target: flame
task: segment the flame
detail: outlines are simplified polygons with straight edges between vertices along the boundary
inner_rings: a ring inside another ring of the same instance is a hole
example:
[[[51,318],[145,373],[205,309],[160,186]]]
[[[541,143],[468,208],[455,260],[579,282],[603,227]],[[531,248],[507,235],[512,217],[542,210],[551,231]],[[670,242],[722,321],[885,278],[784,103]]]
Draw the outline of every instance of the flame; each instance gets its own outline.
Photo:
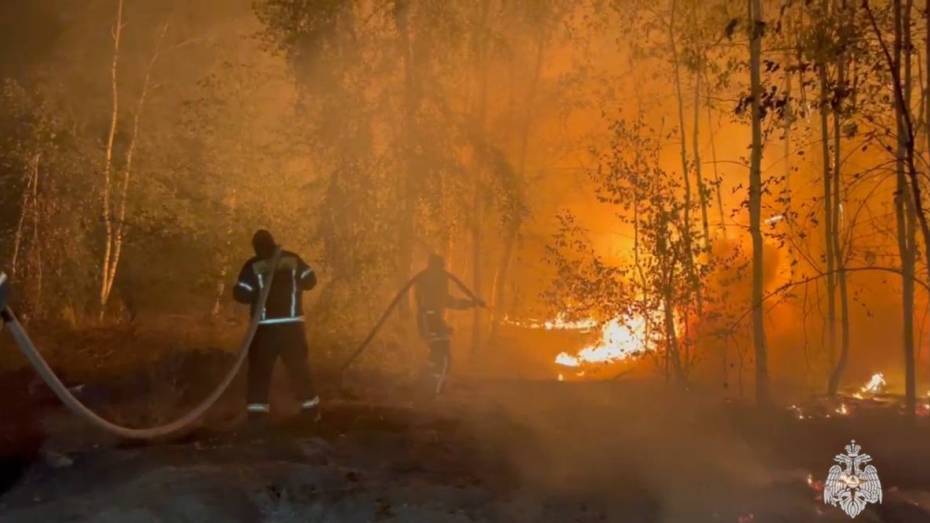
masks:
[[[597,326],[597,322],[592,319],[584,319],[573,321],[565,319],[564,315],[560,314],[554,320],[546,321],[542,326],[547,330],[571,330],[588,331],[592,330]]]
[[[868,383],[859,390],[863,394],[869,394],[873,395],[882,393],[887,385],[883,372],[878,372],[873,374]]]
[[[556,358],[555,362],[559,365],[567,367],[578,367],[582,364],[577,357],[568,354],[562,351]]]
[[[623,360],[644,350],[645,322],[640,319],[631,319],[626,321],[616,318],[605,323],[601,330],[601,338],[598,343],[584,348],[575,356],[562,351],[555,359],[556,364],[567,367],[579,367],[584,364],[601,363],[610,363]]]
[[[568,320],[564,314],[558,314],[554,320],[545,320],[531,319],[523,321],[505,318],[504,323],[519,327],[533,329],[541,329],[549,331],[556,330],[567,330],[587,332],[592,330],[598,326],[598,321],[591,319]]]

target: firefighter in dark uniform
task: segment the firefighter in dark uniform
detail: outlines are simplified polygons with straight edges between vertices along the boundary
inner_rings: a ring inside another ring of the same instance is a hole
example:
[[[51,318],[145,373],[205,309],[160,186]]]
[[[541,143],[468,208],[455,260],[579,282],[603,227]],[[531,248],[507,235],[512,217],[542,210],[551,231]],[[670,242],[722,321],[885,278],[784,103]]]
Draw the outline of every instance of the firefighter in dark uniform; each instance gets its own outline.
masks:
[[[273,270],[274,278],[249,354],[247,409],[251,421],[266,421],[270,412],[269,395],[273,369],[278,356],[282,358],[300,400],[303,414],[316,422],[320,416],[320,399],[315,390],[308,366],[308,347],[306,339],[302,306],[302,293],[313,288],[317,281],[314,271],[296,254],[282,250],[276,269],[270,266],[277,247],[272,235],[266,230],[259,230],[254,234],[252,242],[256,255],[247,261],[242,268],[233,294],[237,301],[251,305],[253,314],[263,288]]]
[[[461,310],[484,305],[480,299],[464,299],[452,297],[449,291],[449,275],[445,269],[445,260],[436,254],[430,256],[427,268],[418,275],[414,288],[417,311],[418,330],[421,337],[430,348],[429,371],[435,384],[435,395],[440,394],[451,364],[450,342],[452,330],[445,320],[445,309]]]

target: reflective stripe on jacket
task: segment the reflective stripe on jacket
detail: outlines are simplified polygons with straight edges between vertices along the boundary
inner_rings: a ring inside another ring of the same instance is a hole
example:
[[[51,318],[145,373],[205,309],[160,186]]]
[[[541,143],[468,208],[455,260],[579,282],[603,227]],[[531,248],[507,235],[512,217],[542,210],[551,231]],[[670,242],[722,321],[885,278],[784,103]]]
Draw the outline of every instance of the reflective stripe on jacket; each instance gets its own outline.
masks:
[[[273,284],[269,294],[265,309],[262,313],[260,324],[276,324],[303,321],[302,293],[313,288],[317,281],[314,271],[297,255],[291,252],[283,251],[275,272]],[[253,315],[255,304],[271,272],[271,259],[254,257],[244,263],[234,290],[234,296],[237,301],[251,305]]]

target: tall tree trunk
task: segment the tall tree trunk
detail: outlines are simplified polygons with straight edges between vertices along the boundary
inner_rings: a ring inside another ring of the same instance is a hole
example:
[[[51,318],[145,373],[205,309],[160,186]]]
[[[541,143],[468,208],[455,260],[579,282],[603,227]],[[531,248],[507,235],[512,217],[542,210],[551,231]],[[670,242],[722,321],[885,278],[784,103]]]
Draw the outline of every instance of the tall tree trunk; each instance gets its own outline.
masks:
[[[909,205],[908,209],[910,222],[908,231],[912,251],[911,255],[916,264],[917,248],[916,235],[918,223],[922,233],[924,244],[925,265],[930,269],[930,224],[924,207],[919,172],[916,166],[916,136],[910,105],[912,85],[911,60],[913,48],[910,34],[913,0],[907,0],[902,30],[906,30],[906,77],[902,88],[895,88],[898,95],[901,112],[904,118],[905,154],[907,173],[910,183],[908,195],[906,199]],[[906,389],[906,402],[910,416],[916,415],[916,349],[913,349],[908,358]],[[899,77],[895,85],[901,84]]]
[[[839,293],[841,338],[840,342],[840,354],[830,375],[828,386],[828,395],[834,396],[837,392],[849,360],[850,327],[847,279],[843,246],[841,240],[845,233],[843,216],[844,202],[841,173],[842,165],[842,118],[843,102],[846,91],[846,54],[841,52],[836,57],[836,92],[832,98],[833,128],[833,208],[831,208],[833,229],[830,234],[836,267]],[[840,24],[840,30],[845,33],[848,27],[845,23],[846,17],[846,6],[844,0],[833,13]]]
[[[663,308],[665,337],[667,346],[666,363],[666,380],[672,372],[678,383],[683,383],[684,379],[682,369],[679,342],[676,329],[673,306],[673,298],[670,298],[670,292],[663,298]]]
[[[107,268],[107,278],[105,290],[105,304],[112,292],[112,288],[116,278],[124,242],[128,197],[134,159],[140,132],[140,127],[150,87],[153,69],[160,55],[161,46],[168,29],[168,24],[164,23],[162,27],[152,56],[146,68],[141,91],[138,100],[133,120],[133,125],[129,143],[127,148],[125,166],[123,172],[123,176],[119,190],[119,195],[117,217],[112,227],[112,254],[110,258],[110,264]]]
[[[718,209],[719,219],[719,226],[721,233],[725,239],[728,237],[725,212],[724,209],[722,191],[722,178],[719,170],[715,139],[715,129],[713,121],[713,111],[709,103],[707,104],[708,126],[708,131],[710,140],[712,159],[716,189],[716,201]]]
[[[870,23],[884,55],[892,78],[897,137],[895,209],[899,252],[901,259],[903,326],[906,410],[909,416],[915,416],[916,398],[916,372],[914,338],[914,302],[913,298],[915,247],[909,240],[913,237],[908,228],[913,226],[913,220],[919,221],[926,246],[930,246],[930,228],[922,204],[920,184],[914,158],[914,128],[905,91],[901,76],[902,55],[904,51],[904,32],[909,29],[911,1],[907,2],[907,12],[903,14],[901,0],[893,0],[894,39],[893,50],[889,51],[868,0],[864,0],[862,4],[866,11]],[[930,247],[925,252],[930,266]],[[906,177],[911,180],[908,188]]]
[[[925,30],[924,39],[924,69],[927,76],[926,83],[926,95],[924,99],[924,105],[926,125],[925,133],[927,140],[927,154],[930,155],[930,0],[924,1],[924,14],[926,18],[924,21]],[[930,271],[930,252],[926,253],[927,259],[927,270]],[[924,249],[930,251],[930,242],[925,242]]]
[[[784,156],[784,180],[785,196],[790,206],[792,188],[791,181],[792,168],[791,145],[791,132],[794,119],[794,111],[791,98],[793,87],[790,64],[792,56],[790,50],[784,53],[785,66],[783,70],[784,74],[784,83],[783,87],[785,94],[785,100],[784,115],[782,119],[783,126]],[[787,30],[791,32],[790,20],[786,21]]]
[[[31,210],[33,203],[33,188],[38,182],[38,165],[40,157],[40,153],[35,153],[26,178],[26,185],[23,190],[20,209],[20,212],[14,237],[14,242],[11,263],[11,273],[14,278],[18,275],[20,267],[20,258],[27,217],[32,212]]]
[[[833,213],[834,230],[831,236],[835,255],[840,311],[840,352],[830,376],[828,387],[828,395],[832,396],[836,394],[848,363],[849,356],[850,334],[849,302],[848,298],[847,275],[845,268],[844,252],[841,241],[843,236],[842,221],[843,204],[839,164],[840,158],[840,133],[839,114],[835,112],[834,137],[835,156],[834,163],[834,179],[835,197]]]
[[[684,216],[682,230],[684,243],[686,251],[685,256],[686,269],[688,273],[688,278],[697,303],[697,311],[700,316],[703,309],[703,300],[693,256],[693,245],[691,217],[692,197],[690,173],[687,150],[687,136],[684,111],[684,97],[682,89],[680,60],[677,45],[677,38],[675,26],[678,6],[678,0],[672,0],[671,13],[668,30],[670,47],[672,53],[678,115],[678,123],[680,135],[680,151],[682,167],[682,176],[684,192]]]
[[[709,248],[711,239],[709,229],[708,206],[708,191],[704,182],[702,164],[700,154],[700,111],[702,106],[701,99],[701,82],[702,76],[701,69],[704,64],[700,64],[694,76],[694,98],[693,119],[692,142],[697,188],[699,194],[699,198],[701,213],[704,247]]]
[[[896,106],[896,115],[898,142],[898,151],[896,159],[896,177],[900,186],[901,207],[905,215],[903,221],[904,229],[898,233],[905,235],[903,243],[906,250],[902,255],[902,275],[909,280],[903,288],[904,300],[905,326],[908,330],[905,334],[905,400],[908,413],[914,415],[916,404],[916,346],[914,338],[914,320],[915,304],[913,279],[916,273],[916,203],[917,194],[907,186],[906,172],[909,155],[913,154],[914,143],[911,128],[905,123],[906,113],[910,111],[912,74],[911,59],[911,20],[912,0],[907,0],[902,13],[901,0],[895,0],[895,66],[900,80],[903,68],[903,78],[900,82],[901,101]]]
[[[684,380],[681,359],[681,348],[677,333],[675,318],[675,311],[676,303],[674,290],[676,277],[675,270],[676,259],[669,250],[667,240],[671,235],[667,217],[658,217],[658,230],[665,231],[656,238],[657,255],[662,271],[662,299],[663,327],[666,347],[665,374],[666,382],[673,376],[678,384],[682,384]]]
[[[35,152],[31,159],[26,182],[21,203],[20,213],[14,238],[13,254],[11,264],[11,272],[14,278],[20,274],[20,269],[24,265],[29,278],[33,284],[32,290],[24,298],[24,305],[31,316],[40,312],[42,300],[42,258],[40,231],[41,210],[39,204],[39,183],[41,152]],[[24,244],[28,244],[28,256],[23,264],[20,260],[24,249]],[[31,237],[26,241],[26,221],[31,222]]]
[[[832,180],[829,131],[830,91],[826,59],[822,57],[817,65],[820,87],[819,111],[820,117],[824,218],[824,247],[826,266],[827,322],[826,326],[827,352],[830,368],[834,367],[836,360],[836,291],[835,254],[832,236],[834,232],[834,193]],[[822,1],[821,23],[826,24],[826,18],[828,11],[827,1]]]
[[[783,110],[782,122],[784,158],[783,183],[783,191],[780,198],[785,202],[785,218],[789,217],[789,213],[792,209],[792,174],[793,164],[791,139],[793,126],[795,119],[795,109],[793,103],[793,80],[792,75],[794,67],[793,60],[793,51],[790,44],[783,53],[784,64],[782,68],[783,78],[783,85],[785,104]],[[793,14],[792,7],[789,3],[785,8],[783,24],[786,35],[796,35],[798,30],[793,24]],[[791,261],[789,266],[790,278],[794,278],[796,265],[794,261],[798,256],[790,242],[786,247],[788,257]],[[802,46],[795,40],[793,48],[798,49]]]
[[[237,212],[238,202],[238,194],[235,188],[232,188],[224,202],[228,205],[227,209],[226,224],[226,234],[225,247],[220,255],[220,262],[222,266],[216,288],[217,292],[212,313],[214,317],[218,316],[222,309],[223,299],[227,285],[227,278],[229,271],[230,258],[229,254],[233,249],[232,240],[234,235],[235,223],[235,217]]]
[[[42,314],[43,277],[42,244],[40,233],[41,210],[39,202],[40,163],[41,153],[35,153],[33,160],[32,206],[32,238],[30,244],[30,271],[35,287],[30,301],[33,316],[36,317]]]
[[[762,188],[761,163],[762,159],[761,100],[762,95],[761,76],[761,55],[763,34],[765,29],[762,12],[761,0],[749,0],[748,5],[751,22],[750,49],[750,72],[752,107],[752,138],[751,163],[749,177],[749,198],[750,228],[752,239],[752,277],[753,341],[755,352],[756,374],[756,400],[759,405],[768,405],[770,401],[768,363],[763,311],[763,239],[761,229],[761,210]]]
[[[113,218],[111,206],[111,175],[112,171],[114,146],[118,123],[119,114],[118,73],[121,40],[123,25],[123,0],[117,0],[117,7],[116,20],[112,32],[112,37],[114,42],[111,67],[111,95],[112,101],[110,125],[107,141],[105,156],[103,183],[103,218],[105,230],[105,238],[104,255],[101,266],[101,279],[99,296],[100,318],[104,316],[109,296],[109,274],[113,245]]]

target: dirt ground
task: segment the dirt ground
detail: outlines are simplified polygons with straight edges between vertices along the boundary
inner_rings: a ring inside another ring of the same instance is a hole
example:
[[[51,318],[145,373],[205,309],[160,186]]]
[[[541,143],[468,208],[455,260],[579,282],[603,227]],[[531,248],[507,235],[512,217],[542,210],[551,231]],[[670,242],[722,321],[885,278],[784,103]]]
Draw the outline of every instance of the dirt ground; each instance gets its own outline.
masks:
[[[0,522],[92,522],[408,522],[766,522],[847,521],[845,514],[818,502],[817,484],[845,443],[855,437],[874,458],[885,487],[884,504],[866,509],[859,522],[930,522],[930,452],[926,443],[930,430],[922,420],[915,426],[889,414],[801,421],[781,411],[765,416],[739,406],[700,401],[697,393],[669,393],[659,384],[635,381],[566,384],[552,381],[459,381],[438,401],[414,401],[406,391],[367,384],[348,399],[331,392],[324,421],[316,426],[287,421],[287,412],[276,413],[277,423],[266,432],[249,435],[224,427],[205,427],[181,440],[141,446],[105,439],[50,405],[30,436],[42,439],[31,447],[21,445],[19,463],[6,453],[7,490],[0,498]]]
[[[821,484],[835,456],[853,438],[873,457],[884,486],[883,504],[871,506],[855,521],[891,523],[930,523],[930,424],[925,416],[911,423],[891,409],[864,410],[844,416],[799,416],[787,406],[764,413],[744,405],[724,402],[705,390],[675,390],[658,381],[626,376],[616,381],[560,382],[554,380],[492,379],[455,375],[445,395],[436,401],[420,398],[408,380],[356,371],[340,388],[331,377],[320,376],[326,414],[319,425],[292,421],[297,407],[281,372],[273,394],[275,424],[254,434],[241,428],[243,383],[239,381],[196,431],[174,440],[142,445],[110,439],[65,412],[29,369],[12,366],[0,373],[0,522],[42,523],[255,522],[456,522],[789,523],[849,521],[844,513],[819,501]],[[139,427],[165,421],[203,397],[227,368],[232,355],[184,339],[177,343],[186,350],[149,351],[146,336],[133,333],[134,352],[152,355],[144,364],[131,364],[107,347],[127,342],[102,332],[103,339],[70,340],[68,354],[49,349],[68,382],[85,402],[111,419]]]

